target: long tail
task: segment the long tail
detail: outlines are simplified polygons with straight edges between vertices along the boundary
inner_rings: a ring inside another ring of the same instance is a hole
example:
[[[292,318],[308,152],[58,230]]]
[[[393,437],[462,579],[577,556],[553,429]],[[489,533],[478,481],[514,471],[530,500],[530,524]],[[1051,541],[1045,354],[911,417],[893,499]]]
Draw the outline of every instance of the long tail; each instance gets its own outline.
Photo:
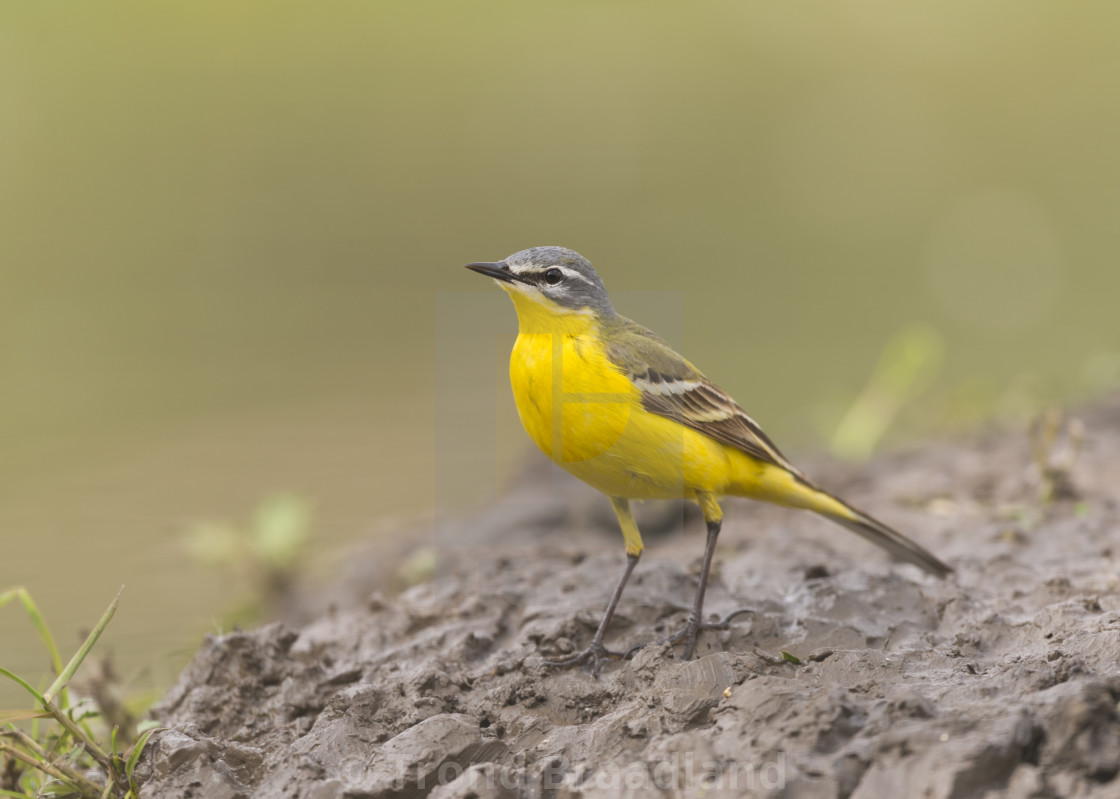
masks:
[[[756,465],[750,473],[751,479],[742,483],[743,488],[733,493],[812,511],[848,529],[884,549],[896,558],[915,565],[939,577],[944,577],[954,570],[923,547],[904,535],[814,485],[798,472],[767,464],[760,469]]]
[[[938,577],[945,577],[954,570],[916,542],[872,517],[825,493],[820,491],[841,506],[840,512],[816,510],[818,514],[839,524],[889,552],[894,557],[915,565]]]

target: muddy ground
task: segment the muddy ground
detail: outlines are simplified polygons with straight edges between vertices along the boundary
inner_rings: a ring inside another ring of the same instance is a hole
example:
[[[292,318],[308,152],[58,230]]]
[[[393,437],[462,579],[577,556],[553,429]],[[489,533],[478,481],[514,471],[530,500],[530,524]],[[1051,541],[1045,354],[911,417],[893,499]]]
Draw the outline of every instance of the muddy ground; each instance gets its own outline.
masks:
[[[1016,797],[1120,797],[1120,600],[1117,596],[1120,537],[1120,403],[1119,399],[1079,414],[1085,425],[1084,447],[1070,474],[1072,492],[1045,504],[1026,431],[995,432],[974,440],[922,445],[858,468],[800,458],[813,478],[917,538],[958,570],[943,582],[896,563],[848,532],[807,514],[741,501],[729,501],[707,608],[717,615],[745,606],[754,610],[723,632],[704,634],[697,659],[682,663],[666,645],[649,645],[628,662],[609,664],[597,680],[581,670],[551,671],[540,662],[587,644],[624,558],[607,501],[546,469],[532,469],[505,502],[475,518],[402,531],[400,537],[432,546],[439,568],[428,580],[396,595],[386,590],[396,569],[381,553],[354,554],[346,577],[326,595],[307,599],[288,622],[208,640],[156,712],[169,729],[154,738],[140,769],[148,797],[446,797],[565,796]],[[607,639],[617,648],[658,638],[684,624],[704,541],[699,520],[676,505],[653,504],[643,509],[647,548]]]

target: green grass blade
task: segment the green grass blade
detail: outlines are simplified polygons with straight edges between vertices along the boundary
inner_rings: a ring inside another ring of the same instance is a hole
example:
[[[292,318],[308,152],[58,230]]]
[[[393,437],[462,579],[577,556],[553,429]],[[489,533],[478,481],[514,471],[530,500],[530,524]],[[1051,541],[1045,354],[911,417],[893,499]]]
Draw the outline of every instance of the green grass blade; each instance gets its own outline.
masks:
[[[18,593],[19,598],[36,630],[48,651],[51,659],[52,667],[56,674],[62,670],[62,661],[58,648],[42,615],[27,589],[19,588]]]
[[[137,739],[129,753],[125,766],[125,773],[131,783],[133,773],[140,757],[149,739],[153,733],[164,728],[160,727],[156,727],[147,730]]]
[[[116,596],[89,635],[84,643],[43,696],[48,703],[64,689],[89,653],[112,618],[116,611],[124,586],[122,586]]]
[[[32,686],[24,680],[6,669],[0,666],[0,675],[7,678],[21,686],[39,703],[43,705],[47,705],[47,700]]]
[[[13,797],[16,799],[35,799],[35,797],[29,794],[10,791],[4,789],[0,789],[0,797]]]
[[[33,719],[50,717],[50,714],[42,710],[30,709],[18,710],[0,711],[0,724],[10,724],[17,721],[21,721]]]
[[[59,651],[47,624],[29,592],[24,587],[16,587],[0,593],[0,610],[13,600],[18,598],[48,652],[54,675],[60,673],[62,669],[62,663]],[[68,697],[64,692],[60,699],[64,707],[68,705]]]
[[[866,460],[878,446],[901,411],[932,384],[940,373],[944,358],[945,344],[942,334],[930,325],[915,323],[900,328],[888,340],[876,365],[864,388],[851,405],[833,434],[831,448],[836,455],[852,460]]]

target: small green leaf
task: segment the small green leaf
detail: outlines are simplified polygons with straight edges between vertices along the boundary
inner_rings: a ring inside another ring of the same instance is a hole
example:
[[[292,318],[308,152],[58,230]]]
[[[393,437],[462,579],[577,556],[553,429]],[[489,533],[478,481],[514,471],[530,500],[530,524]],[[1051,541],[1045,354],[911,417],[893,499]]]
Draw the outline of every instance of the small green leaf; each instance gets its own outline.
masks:
[[[308,539],[312,512],[310,504],[301,497],[290,494],[280,494],[265,499],[255,512],[252,525],[252,545],[258,559],[272,568],[283,568],[293,565]]]
[[[439,551],[434,547],[421,547],[413,552],[398,569],[397,574],[409,585],[417,585],[430,579],[436,572],[439,562]]]
[[[125,773],[131,783],[133,773],[140,757],[149,739],[154,732],[163,728],[158,726],[148,729],[142,733],[133,746],[129,753],[125,766]]]
[[[802,661],[798,657],[787,651],[782,650],[780,654],[782,659],[794,665],[801,665]]]
[[[77,722],[82,722],[91,718],[97,718],[101,716],[101,709],[91,697],[83,697],[70,708],[70,716]]]
[[[139,722],[137,725],[136,730],[138,734],[162,728],[162,725],[157,721],[153,719],[147,719]]]

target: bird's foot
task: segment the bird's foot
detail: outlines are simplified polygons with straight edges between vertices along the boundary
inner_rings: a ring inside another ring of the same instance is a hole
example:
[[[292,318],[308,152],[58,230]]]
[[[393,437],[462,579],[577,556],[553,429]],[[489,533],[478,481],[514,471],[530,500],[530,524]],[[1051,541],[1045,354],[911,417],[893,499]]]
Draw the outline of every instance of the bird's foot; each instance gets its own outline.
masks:
[[[542,665],[552,668],[565,668],[583,664],[587,664],[588,670],[594,677],[598,677],[604,662],[610,659],[623,660],[628,654],[607,649],[599,638],[595,638],[587,648],[576,654],[560,660],[544,660]]]
[[[694,652],[698,635],[704,631],[729,629],[731,621],[742,615],[754,613],[753,609],[744,608],[733,612],[717,622],[701,622],[694,615],[690,615],[689,621],[683,628],[656,643],[673,645],[683,640],[687,641],[683,659],[690,660]],[[651,642],[643,642],[632,647],[624,653],[624,658],[628,659]]]

